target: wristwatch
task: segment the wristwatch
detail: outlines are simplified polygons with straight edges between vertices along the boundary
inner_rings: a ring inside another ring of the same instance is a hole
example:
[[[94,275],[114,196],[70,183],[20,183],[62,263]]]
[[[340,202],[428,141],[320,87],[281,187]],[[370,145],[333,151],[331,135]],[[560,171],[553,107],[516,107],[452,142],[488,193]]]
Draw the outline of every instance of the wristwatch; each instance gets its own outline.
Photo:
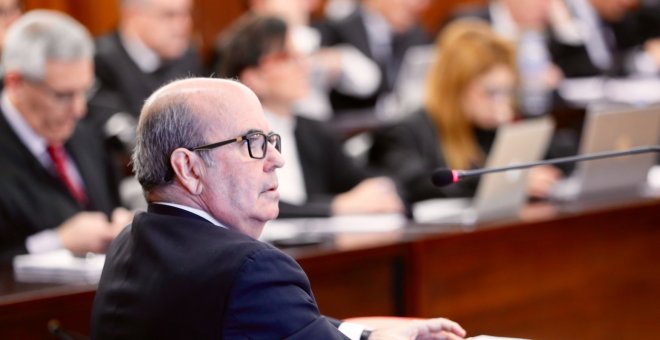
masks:
[[[364,329],[361,334],[360,336],[360,340],[368,340],[370,335],[371,335],[372,331],[373,330],[365,329]]]

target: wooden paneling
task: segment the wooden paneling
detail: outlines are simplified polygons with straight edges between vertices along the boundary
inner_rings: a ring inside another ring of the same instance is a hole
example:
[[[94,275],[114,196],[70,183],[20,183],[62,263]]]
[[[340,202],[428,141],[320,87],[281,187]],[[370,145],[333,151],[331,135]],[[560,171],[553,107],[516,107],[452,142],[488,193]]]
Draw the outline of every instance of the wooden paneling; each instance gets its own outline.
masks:
[[[660,214],[657,206],[649,205],[625,211],[614,209],[587,216],[579,215],[536,223],[514,225],[444,237],[436,237],[413,243],[412,276],[418,278],[410,288],[411,296],[410,311],[418,316],[428,317],[442,315],[457,320],[473,334],[488,334],[539,339],[650,339],[658,335],[660,327],[651,325],[660,317],[660,308],[656,302],[660,291],[660,266],[656,265],[660,254]]]
[[[337,234],[334,241],[323,245],[288,249],[288,253],[297,259],[308,275],[320,309],[324,314],[340,318],[369,315],[392,315],[422,317],[444,316],[454,319],[467,329],[470,335],[485,334],[540,339],[655,339],[660,332],[660,266],[656,263],[660,257],[660,198],[618,206],[583,210],[577,206],[569,213],[556,212],[529,220],[506,223],[479,225],[471,229],[437,225],[410,225],[398,233]],[[88,334],[93,287],[22,284],[14,282],[10,271],[0,272],[0,338],[47,338],[46,323],[56,317],[65,328]]]
[[[59,10],[68,13],[82,23],[96,36],[109,32],[115,27],[118,20],[118,14],[117,3],[121,0],[24,0],[27,9],[44,8]],[[207,59],[213,47],[215,39],[219,33],[244,12],[243,0],[195,0],[194,17],[195,34],[194,39],[201,47],[203,56]],[[470,3],[484,3],[486,0],[432,0],[429,8],[423,16],[422,21],[424,25],[430,33],[435,33],[439,25],[445,17],[455,6]]]

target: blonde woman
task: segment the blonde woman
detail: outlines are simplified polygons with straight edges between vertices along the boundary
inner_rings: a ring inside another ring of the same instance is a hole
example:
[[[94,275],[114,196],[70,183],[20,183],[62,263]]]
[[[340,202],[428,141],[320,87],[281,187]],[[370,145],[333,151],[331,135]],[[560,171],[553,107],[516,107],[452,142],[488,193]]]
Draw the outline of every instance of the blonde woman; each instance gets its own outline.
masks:
[[[429,71],[426,86],[426,98],[424,108],[398,124],[384,130],[377,136],[372,156],[374,164],[391,172],[401,181],[411,202],[437,197],[473,197],[477,181],[468,181],[440,190],[430,184],[429,176],[434,169],[441,167],[464,169],[481,167],[493,143],[497,127],[515,119],[514,101],[517,78],[514,49],[510,44],[497,36],[486,23],[475,19],[464,19],[453,22],[444,29],[437,41],[438,54]],[[530,175],[528,190],[529,194],[536,197],[545,197],[561,173],[556,168],[536,168]]]

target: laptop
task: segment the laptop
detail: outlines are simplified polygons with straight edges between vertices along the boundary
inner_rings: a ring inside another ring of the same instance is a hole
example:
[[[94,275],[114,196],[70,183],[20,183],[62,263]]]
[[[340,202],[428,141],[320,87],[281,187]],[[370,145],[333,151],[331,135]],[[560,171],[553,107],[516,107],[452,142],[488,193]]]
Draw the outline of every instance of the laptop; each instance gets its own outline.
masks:
[[[660,141],[660,106],[636,107],[621,104],[611,105],[593,105],[588,108],[580,144],[580,154],[584,155],[598,152],[615,151],[622,151],[635,147],[657,145]],[[616,192],[616,196],[639,196],[647,188],[647,177],[650,169],[657,162],[658,154],[649,153],[636,155],[580,162],[576,166],[574,174],[557,185],[551,196],[557,200],[570,200],[596,198]]]
[[[478,221],[491,220],[515,216],[527,200],[526,188],[528,170],[514,170],[505,172],[483,175],[480,181],[474,199],[435,199],[416,203],[413,207],[413,215],[417,223],[456,223],[469,225]],[[493,145],[485,163],[486,168],[505,166],[536,161],[540,160],[544,156],[550,141],[554,128],[554,121],[549,117],[530,119],[504,125],[498,128],[497,134]]]

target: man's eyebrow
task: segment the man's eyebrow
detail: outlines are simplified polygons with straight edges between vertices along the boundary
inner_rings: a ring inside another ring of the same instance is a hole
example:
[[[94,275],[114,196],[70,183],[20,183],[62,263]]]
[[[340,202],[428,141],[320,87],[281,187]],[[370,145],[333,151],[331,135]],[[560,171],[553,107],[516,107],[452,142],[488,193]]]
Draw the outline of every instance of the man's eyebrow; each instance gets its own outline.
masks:
[[[266,133],[262,130],[258,129],[249,129],[248,131],[243,134],[246,135],[252,133],[259,132],[257,133],[261,133],[268,134]],[[271,132],[272,134],[272,131]]]

